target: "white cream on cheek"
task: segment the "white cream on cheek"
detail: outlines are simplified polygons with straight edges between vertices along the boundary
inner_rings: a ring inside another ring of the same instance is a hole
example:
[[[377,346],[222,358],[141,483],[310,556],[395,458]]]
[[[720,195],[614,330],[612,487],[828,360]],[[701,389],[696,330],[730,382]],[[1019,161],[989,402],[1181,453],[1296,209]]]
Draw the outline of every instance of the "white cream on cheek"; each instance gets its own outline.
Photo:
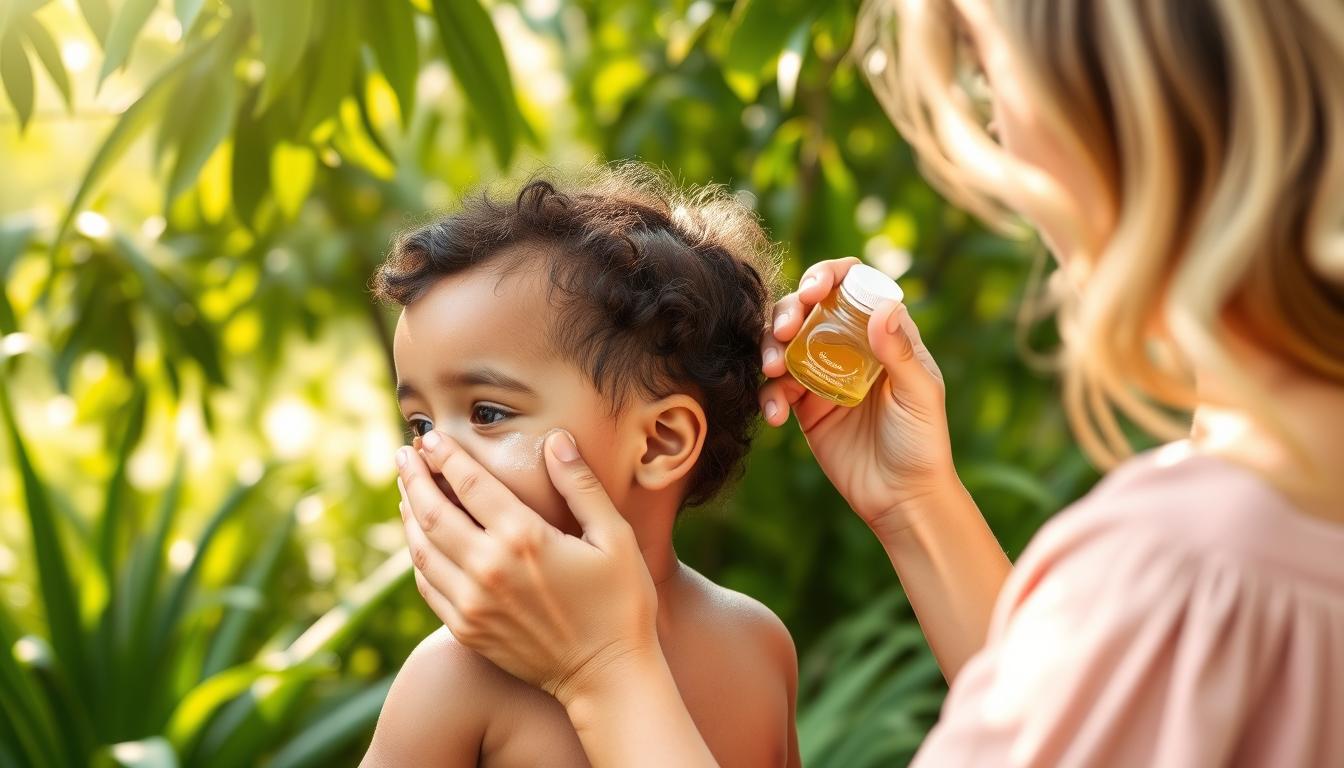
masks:
[[[519,472],[537,469],[541,464],[544,436],[530,438],[521,432],[515,431],[504,435],[494,447],[494,457],[496,466]]]

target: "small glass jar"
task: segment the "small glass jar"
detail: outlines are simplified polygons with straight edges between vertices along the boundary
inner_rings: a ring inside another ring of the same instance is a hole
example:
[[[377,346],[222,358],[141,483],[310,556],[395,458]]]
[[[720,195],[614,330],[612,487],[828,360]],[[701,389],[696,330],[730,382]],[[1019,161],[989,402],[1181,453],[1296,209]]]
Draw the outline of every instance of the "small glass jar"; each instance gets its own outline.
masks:
[[[843,406],[851,407],[860,403],[882,371],[882,366],[873,355],[867,340],[867,325],[872,312],[882,300],[900,301],[904,295],[896,282],[878,270],[866,265],[852,266],[843,281],[809,313],[798,333],[785,350],[786,366],[795,379],[816,394]]]

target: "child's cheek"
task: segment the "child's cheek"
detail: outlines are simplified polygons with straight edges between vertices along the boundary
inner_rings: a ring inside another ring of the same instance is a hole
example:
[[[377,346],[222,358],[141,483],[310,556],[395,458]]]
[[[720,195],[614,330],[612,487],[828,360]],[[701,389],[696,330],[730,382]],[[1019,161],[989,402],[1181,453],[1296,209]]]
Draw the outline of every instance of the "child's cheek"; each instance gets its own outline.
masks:
[[[550,524],[568,533],[578,534],[578,528],[563,499],[551,484],[542,455],[544,435],[530,435],[520,432],[513,432],[505,435],[484,450],[478,460],[526,505],[535,511]]]

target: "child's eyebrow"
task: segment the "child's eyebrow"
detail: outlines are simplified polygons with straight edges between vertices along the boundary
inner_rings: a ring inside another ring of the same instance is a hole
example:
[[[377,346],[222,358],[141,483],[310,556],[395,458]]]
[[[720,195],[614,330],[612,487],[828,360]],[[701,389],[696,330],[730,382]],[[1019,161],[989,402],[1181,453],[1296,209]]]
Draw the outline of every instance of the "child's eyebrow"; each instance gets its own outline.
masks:
[[[461,372],[446,372],[438,377],[438,383],[445,386],[489,386],[502,389],[509,390],[528,395],[536,395],[535,391],[525,383],[496,369],[485,367],[480,367]]]
[[[524,395],[535,396],[537,392],[525,383],[495,369],[482,367],[459,372],[455,371],[445,372],[439,375],[436,383],[445,387],[487,386],[516,392]],[[419,394],[410,383],[398,383],[396,390],[398,402]]]

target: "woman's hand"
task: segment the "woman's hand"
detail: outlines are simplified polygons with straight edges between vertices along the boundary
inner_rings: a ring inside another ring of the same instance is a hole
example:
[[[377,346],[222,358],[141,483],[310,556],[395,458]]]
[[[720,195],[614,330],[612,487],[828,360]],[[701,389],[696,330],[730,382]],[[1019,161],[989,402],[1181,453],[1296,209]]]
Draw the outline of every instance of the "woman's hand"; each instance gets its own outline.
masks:
[[[582,539],[567,535],[545,522],[447,436],[435,431],[421,437],[420,454],[406,446],[398,451],[400,507],[419,590],[431,608],[458,640],[511,674],[552,694],[566,709],[592,765],[712,766],[715,762],[682,701],[659,644],[656,629],[657,593],[633,532],[582,458],[569,434],[558,429],[545,440],[545,459],[549,476],[583,529]],[[439,488],[431,473],[441,473],[456,496],[456,504]]]
[[[841,407],[807,390],[786,372],[783,347],[796,335],[811,307],[820,302],[858,260],[851,258],[814,264],[804,275],[799,290],[776,303],[773,326],[763,340],[763,369],[769,379],[760,391],[760,402],[768,424],[783,425],[791,406],[822,469],[858,515],[874,530],[891,560],[947,679],[951,681],[985,638],[994,602],[1011,565],[954,470],[947,426],[943,378],[903,304],[888,301],[873,312],[868,325],[868,342],[885,371],[863,402],[852,408]]]
[[[562,703],[607,670],[635,658],[660,653],[655,629],[656,597],[653,583],[629,524],[620,516],[567,434],[558,430],[545,441],[547,470],[584,530],[583,539],[567,535],[542,520],[446,435],[433,431],[420,438],[423,457],[407,447],[399,452],[402,515],[420,592],[456,638],[510,673],[554,695]],[[430,474],[440,472],[456,493],[460,508],[446,497]]]
[[[882,536],[908,528],[916,511],[931,505],[922,503],[961,489],[953,466],[945,410],[943,378],[903,303],[886,302],[873,312],[868,325],[868,342],[885,371],[862,403],[852,408],[841,407],[807,390],[788,373],[784,361],[784,347],[794,338],[812,307],[824,299],[859,259],[848,258],[817,263],[805,272],[798,290],[782,298],[774,308],[772,328],[767,330],[762,343],[763,371],[769,379],[760,391],[760,402],[767,424],[782,426],[791,407],[821,468],[858,515]]]

